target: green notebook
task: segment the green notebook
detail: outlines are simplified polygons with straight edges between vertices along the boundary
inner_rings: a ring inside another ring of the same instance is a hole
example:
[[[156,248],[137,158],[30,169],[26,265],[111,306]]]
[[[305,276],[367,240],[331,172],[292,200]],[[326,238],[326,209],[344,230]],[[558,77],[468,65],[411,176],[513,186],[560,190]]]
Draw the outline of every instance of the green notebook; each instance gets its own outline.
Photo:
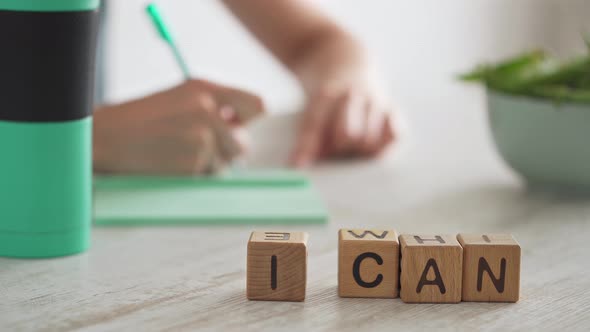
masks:
[[[94,178],[94,224],[99,225],[135,225],[238,224],[317,224],[327,222],[328,214],[317,194],[305,176],[298,172],[289,170],[236,170],[221,175],[208,177],[156,177],[134,176],[98,176]]]

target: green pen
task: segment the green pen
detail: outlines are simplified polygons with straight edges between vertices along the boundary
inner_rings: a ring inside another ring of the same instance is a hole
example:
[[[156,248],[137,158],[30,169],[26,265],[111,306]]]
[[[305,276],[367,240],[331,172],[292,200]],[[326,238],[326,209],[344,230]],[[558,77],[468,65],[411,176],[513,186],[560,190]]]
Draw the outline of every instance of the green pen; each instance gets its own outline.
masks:
[[[166,43],[171,49],[175,58],[177,63],[182,71],[186,80],[191,79],[191,74],[187,64],[184,59],[177,46],[168,27],[165,23],[159,10],[159,9],[155,3],[151,3],[146,6],[146,11],[151,19],[160,36]]]

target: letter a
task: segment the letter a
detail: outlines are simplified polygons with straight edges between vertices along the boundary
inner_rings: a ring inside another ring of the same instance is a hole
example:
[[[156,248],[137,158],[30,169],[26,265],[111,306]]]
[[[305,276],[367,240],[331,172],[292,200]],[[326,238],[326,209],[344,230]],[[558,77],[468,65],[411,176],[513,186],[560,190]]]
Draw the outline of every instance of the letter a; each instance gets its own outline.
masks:
[[[438,285],[441,294],[446,294],[446,289],[438,267],[435,259],[431,258],[427,262],[422,274],[419,282],[416,289],[416,292],[419,293],[421,292],[424,285]],[[428,271],[432,268],[434,272],[435,276],[434,280],[427,280]]]

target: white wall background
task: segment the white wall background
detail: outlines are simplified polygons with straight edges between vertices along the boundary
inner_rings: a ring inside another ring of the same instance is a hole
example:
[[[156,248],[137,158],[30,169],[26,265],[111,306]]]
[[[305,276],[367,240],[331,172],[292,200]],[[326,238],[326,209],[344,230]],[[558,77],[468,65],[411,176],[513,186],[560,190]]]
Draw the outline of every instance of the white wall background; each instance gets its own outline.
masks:
[[[455,82],[454,76],[480,62],[495,60],[529,49],[542,47],[562,56],[585,50],[579,34],[583,31],[590,31],[590,0],[346,0],[318,0],[318,5],[349,29],[372,50],[380,63],[383,76],[392,94],[404,105],[414,105],[424,98],[451,98],[469,88]],[[217,0],[158,0],[195,75],[250,89],[262,95],[272,110],[293,109],[302,99],[296,83],[289,75],[239,24]],[[107,99],[114,102],[138,96],[181,82],[181,75],[165,45],[159,40],[144,13],[145,0],[111,1],[107,33]]]

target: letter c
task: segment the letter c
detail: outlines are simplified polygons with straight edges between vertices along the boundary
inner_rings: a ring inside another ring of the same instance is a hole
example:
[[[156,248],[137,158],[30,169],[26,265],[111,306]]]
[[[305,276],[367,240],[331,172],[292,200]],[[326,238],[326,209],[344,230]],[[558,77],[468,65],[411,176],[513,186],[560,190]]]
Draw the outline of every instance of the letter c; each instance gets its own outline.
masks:
[[[359,286],[366,288],[373,288],[378,286],[383,280],[383,274],[378,274],[374,281],[370,282],[366,282],[361,278],[360,273],[360,266],[363,260],[367,258],[371,258],[375,260],[379,266],[383,264],[383,259],[378,254],[371,252],[367,252],[358,256],[355,260],[353,266],[353,275],[356,282]]]

